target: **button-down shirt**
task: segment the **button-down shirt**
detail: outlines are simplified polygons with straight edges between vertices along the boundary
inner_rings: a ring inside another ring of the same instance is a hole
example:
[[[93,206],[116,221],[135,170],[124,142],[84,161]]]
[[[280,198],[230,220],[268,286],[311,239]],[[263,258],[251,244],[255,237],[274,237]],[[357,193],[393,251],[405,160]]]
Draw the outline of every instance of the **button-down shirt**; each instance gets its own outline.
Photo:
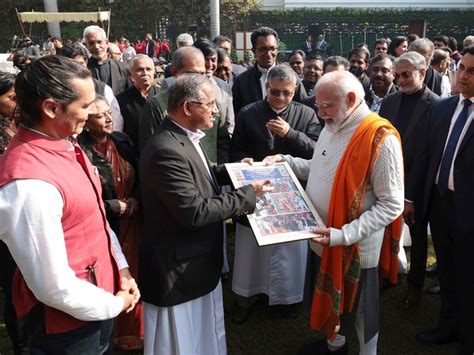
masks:
[[[457,155],[458,150],[461,143],[466,133],[474,118],[474,106],[472,103],[468,111],[469,115],[460,136],[456,147],[453,161],[451,165],[448,182],[448,189],[454,192],[454,184],[453,173],[454,161]],[[466,98],[460,93],[458,103],[453,115],[450,126],[444,149],[443,154],[445,149],[453,128],[464,106],[463,102]],[[438,170],[435,182],[437,185],[440,171],[440,167],[438,167]],[[469,99],[474,103],[474,96]]]

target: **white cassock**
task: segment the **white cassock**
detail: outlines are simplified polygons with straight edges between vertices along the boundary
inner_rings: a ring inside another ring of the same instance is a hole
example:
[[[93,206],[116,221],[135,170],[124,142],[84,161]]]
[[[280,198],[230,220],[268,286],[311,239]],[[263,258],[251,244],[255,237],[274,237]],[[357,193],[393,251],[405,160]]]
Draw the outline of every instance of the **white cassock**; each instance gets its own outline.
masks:
[[[225,333],[223,299],[221,282],[219,281],[217,287],[207,295],[172,307],[158,307],[152,304],[143,302],[144,322],[144,355],[223,355],[227,353]]]
[[[308,244],[306,240],[259,247],[251,229],[237,223],[236,232],[235,253],[232,288],[235,293],[241,296],[248,297],[263,293],[269,296],[269,305],[281,304],[285,305],[297,303],[303,300]]]

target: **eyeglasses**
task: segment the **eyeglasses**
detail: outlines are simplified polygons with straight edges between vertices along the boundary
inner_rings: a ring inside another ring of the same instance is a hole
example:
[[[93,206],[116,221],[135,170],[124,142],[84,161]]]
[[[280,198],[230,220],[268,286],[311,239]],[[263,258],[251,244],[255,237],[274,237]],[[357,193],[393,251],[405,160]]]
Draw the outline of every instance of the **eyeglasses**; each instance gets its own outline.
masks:
[[[273,54],[277,52],[279,48],[277,47],[259,47],[261,48],[256,48],[256,51],[261,54],[267,54],[265,53],[269,52]]]
[[[326,110],[334,106],[334,104],[332,103],[320,103],[322,104],[315,103],[316,108],[319,110],[324,109],[322,110]]]
[[[216,102],[215,100],[208,103],[205,103],[197,101],[190,101],[191,103],[196,104],[203,106],[204,106],[208,109],[206,110],[212,110],[215,106],[216,108]]]
[[[274,89],[270,88],[270,94],[273,96],[278,97],[281,95],[283,95],[285,97],[291,97],[294,93],[294,91],[282,90]]]
[[[401,76],[403,79],[407,79],[411,77],[412,77],[414,72],[412,71],[406,71],[399,74],[400,73],[394,73],[395,79],[399,79]]]

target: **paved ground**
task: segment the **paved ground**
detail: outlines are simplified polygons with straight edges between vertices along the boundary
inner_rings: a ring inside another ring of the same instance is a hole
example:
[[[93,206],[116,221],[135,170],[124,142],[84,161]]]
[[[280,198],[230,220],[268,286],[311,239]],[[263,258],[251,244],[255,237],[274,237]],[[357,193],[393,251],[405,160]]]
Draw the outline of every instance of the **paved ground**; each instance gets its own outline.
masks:
[[[256,306],[247,323],[237,326],[230,322],[230,316],[235,300],[228,283],[224,287],[227,342],[229,354],[294,354],[304,344],[313,341],[318,335],[309,329],[306,313],[302,310],[296,319],[284,320],[279,318],[274,308],[268,307],[262,301]],[[422,305],[418,310],[407,312],[400,307],[406,281],[403,275],[399,285],[384,292],[381,297],[381,327],[378,350],[381,355],[410,354],[434,354],[445,355],[456,354],[456,345],[451,345],[428,347],[417,344],[414,339],[415,333],[431,327],[435,324],[440,300],[437,296],[424,295]],[[0,315],[0,355],[11,353],[5,328]],[[351,354],[356,354],[358,347],[356,339],[351,339]],[[230,239],[230,250],[233,249],[231,237]],[[429,287],[432,281],[428,281],[426,286]]]

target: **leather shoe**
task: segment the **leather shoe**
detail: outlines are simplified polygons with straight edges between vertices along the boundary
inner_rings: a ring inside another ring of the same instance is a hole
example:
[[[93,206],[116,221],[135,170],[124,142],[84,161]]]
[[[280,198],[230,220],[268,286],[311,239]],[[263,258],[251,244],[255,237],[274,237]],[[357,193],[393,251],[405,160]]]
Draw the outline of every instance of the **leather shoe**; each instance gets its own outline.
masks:
[[[428,267],[426,267],[425,272],[426,277],[430,278],[435,277],[438,275],[438,267],[437,263],[434,263],[434,264]]]
[[[435,285],[435,286],[430,287],[426,292],[431,295],[439,295],[440,293],[440,287],[439,285]]]
[[[457,340],[457,335],[451,331],[450,333],[442,332],[438,329],[434,329],[416,334],[415,338],[419,343],[427,345],[440,344],[444,344],[453,342]]]
[[[235,305],[232,315],[232,322],[237,325],[243,324],[248,318],[252,310],[255,305],[255,303],[249,307],[245,307],[238,304]]]
[[[409,284],[405,298],[403,300],[403,305],[404,309],[409,310],[415,308],[420,304],[422,295],[422,289],[417,287],[411,286]]]

